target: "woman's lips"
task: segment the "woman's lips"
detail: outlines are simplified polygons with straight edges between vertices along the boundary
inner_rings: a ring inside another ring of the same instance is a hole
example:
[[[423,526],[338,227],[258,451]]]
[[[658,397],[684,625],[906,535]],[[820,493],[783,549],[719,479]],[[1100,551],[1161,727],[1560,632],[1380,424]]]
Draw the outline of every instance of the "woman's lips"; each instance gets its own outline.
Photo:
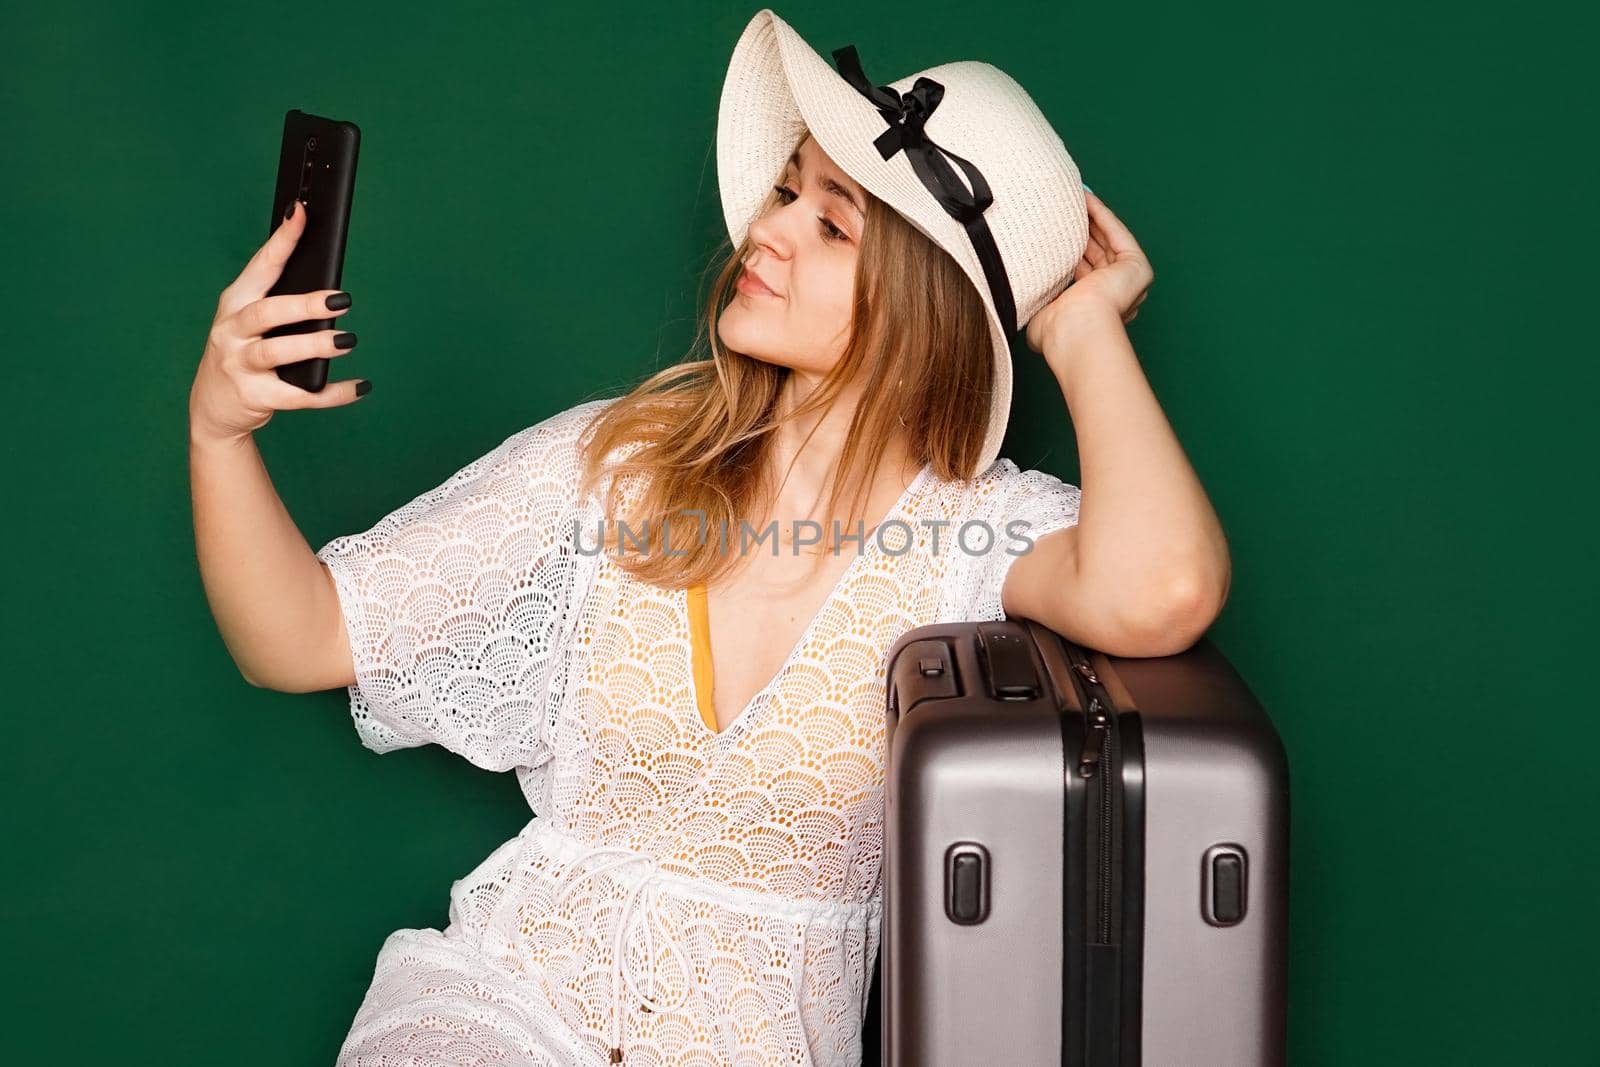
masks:
[[[771,290],[766,287],[747,271],[742,270],[735,285],[741,292],[754,296],[777,296]]]

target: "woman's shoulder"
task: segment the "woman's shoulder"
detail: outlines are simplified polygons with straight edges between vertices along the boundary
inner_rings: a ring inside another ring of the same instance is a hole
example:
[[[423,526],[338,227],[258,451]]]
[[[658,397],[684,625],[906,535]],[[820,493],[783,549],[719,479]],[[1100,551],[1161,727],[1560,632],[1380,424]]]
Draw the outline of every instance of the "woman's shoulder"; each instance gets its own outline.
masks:
[[[934,478],[933,500],[937,506],[951,514],[971,515],[984,512],[1003,500],[1015,487],[1029,482],[1030,476],[1044,473],[1037,471],[1023,471],[1011,458],[999,457],[987,467],[969,478]]]
[[[601,398],[575,404],[509,434],[487,454],[480,456],[455,474],[441,490],[470,496],[483,495],[498,497],[522,509],[527,507],[556,508],[575,495],[583,461],[577,444],[584,429],[614,398]]]
[[[928,509],[953,532],[971,523],[980,523],[997,532],[1020,528],[1040,534],[1077,523],[1081,499],[1081,489],[1049,472],[1034,468],[1023,468],[1009,458],[1000,457],[973,477],[965,479],[941,479]],[[1013,525],[1020,520],[1022,527]]]
[[[604,397],[580,402],[546,417],[514,433],[510,440],[521,455],[536,455],[542,451],[569,448],[575,445],[588,425],[620,397]]]

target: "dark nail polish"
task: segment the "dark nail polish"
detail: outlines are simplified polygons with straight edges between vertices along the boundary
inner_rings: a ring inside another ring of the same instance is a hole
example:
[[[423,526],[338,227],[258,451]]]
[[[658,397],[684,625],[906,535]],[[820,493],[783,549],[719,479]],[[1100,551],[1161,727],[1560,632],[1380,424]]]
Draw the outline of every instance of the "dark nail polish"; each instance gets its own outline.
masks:
[[[351,295],[345,292],[340,292],[331,295],[326,298],[325,304],[328,310],[341,310],[349,308],[351,304]]]
[[[286,208],[284,218],[286,221],[292,218],[295,210],[296,201],[295,199],[291,199]]]
[[[332,340],[336,348],[343,349],[348,349],[354,347],[357,342],[357,337],[355,333],[349,332],[342,332],[335,335]]]
[[[372,382],[369,380],[361,380],[357,385],[355,391],[357,396],[363,396],[370,392],[372,388]]]

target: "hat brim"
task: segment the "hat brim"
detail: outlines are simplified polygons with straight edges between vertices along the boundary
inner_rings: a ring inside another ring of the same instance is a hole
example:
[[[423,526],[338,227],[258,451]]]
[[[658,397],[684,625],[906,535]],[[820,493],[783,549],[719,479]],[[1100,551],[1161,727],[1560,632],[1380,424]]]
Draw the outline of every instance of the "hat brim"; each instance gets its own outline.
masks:
[[[889,125],[878,110],[774,12],[764,8],[754,16],[735,45],[720,98],[716,138],[719,191],[723,213],[734,248],[738,248],[802,133],[807,130],[838,167],[953,257],[973,284],[986,309],[994,358],[993,391],[978,472],[986,470],[999,456],[1009,415],[1013,385],[1011,345],[992,299],[980,260],[964,227],[944,211],[920,181],[904,151],[884,161],[872,141]],[[930,139],[939,142],[939,111],[928,117],[925,128]],[[914,75],[889,84],[901,93],[910,90]]]

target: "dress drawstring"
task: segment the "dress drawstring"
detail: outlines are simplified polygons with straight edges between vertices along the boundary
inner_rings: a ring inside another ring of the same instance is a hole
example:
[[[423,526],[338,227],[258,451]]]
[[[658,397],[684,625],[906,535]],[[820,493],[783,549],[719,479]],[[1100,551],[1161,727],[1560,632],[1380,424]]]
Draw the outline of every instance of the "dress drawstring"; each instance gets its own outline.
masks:
[[[667,948],[678,961],[684,984],[681,994],[669,1003],[644,996],[629,965],[628,941],[635,917],[644,921],[651,992],[660,996],[663,988],[658,976],[653,918],[659,893],[685,877],[662,869],[655,856],[623,845],[593,845],[581,842],[567,833],[551,828],[549,842],[567,859],[566,872],[558,877],[551,904],[560,905],[581,880],[636,863],[644,867],[643,877],[629,889],[612,936],[612,1024],[609,1047],[610,1064],[623,1063],[624,999],[622,985],[649,1011],[664,1012],[681,1008],[689,998],[694,971],[674,937],[667,937]],[[792,948],[790,965],[800,1031],[807,1054],[815,1047],[804,1014],[808,936],[813,922],[834,923],[842,914],[849,917],[838,926],[838,961],[845,961],[849,932],[878,923],[882,905],[876,896],[868,901],[788,901],[768,914],[780,915],[797,927],[789,940]],[[758,908],[762,906],[725,887],[700,887],[723,906]],[[863,1016],[870,993],[865,975],[861,994]],[[586,866],[588,860],[608,854],[615,857],[608,862]]]
[[[619,979],[627,985],[631,993],[650,1011],[667,1011],[681,1006],[687,998],[687,985],[674,1003],[664,1004],[643,995],[626,964],[626,939],[635,904],[648,888],[653,903],[661,869],[654,857],[622,846],[593,846],[570,865],[576,867],[594,856],[609,853],[618,854],[621,858],[566,878],[554,897],[555,903],[560,903],[571,889],[585,878],[633,863],[644,863],[648,869],[646,876],[630,890],[616,925],[613,941],[613,1022],[610,1063],[622,1063],[622,1005]],[[647,905],[643,916],[650,965],[652,990],[656,988],[654,939]],[[668,947],[678,959],[686,982],[690,973],[688,964],[677,945],[668,939]]]
[[[809,1061],[810,1051],[814,1045],[805,1024],[805,1014],[803,1008],[805,988],[804,981],[804,968],[807,932],[810,924],[808,920],[800,924],[798,942],[793,951],[793,988],[795,992],[795,1002],[796,1018],[800,1028]]]

